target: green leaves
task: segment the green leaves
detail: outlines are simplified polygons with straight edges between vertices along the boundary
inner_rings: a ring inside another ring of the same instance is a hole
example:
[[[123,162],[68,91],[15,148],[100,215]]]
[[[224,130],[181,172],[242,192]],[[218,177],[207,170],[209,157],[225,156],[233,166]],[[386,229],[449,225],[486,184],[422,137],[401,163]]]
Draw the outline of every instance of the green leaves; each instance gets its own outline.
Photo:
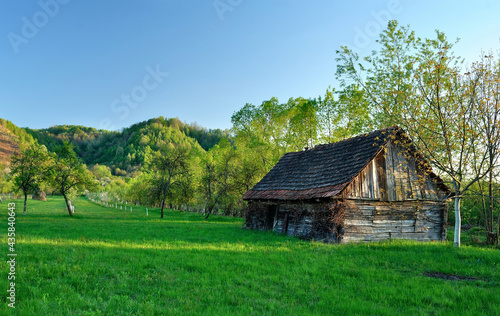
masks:
[[[76,155],[73,149],[73,145],[66,140],[60,147],[56,148],[56,156],[49,169],[49,174],[48,178],[51,184],[57,192],[59,192],[65,199],[68,212],[71,217],[73,213],[69,201],[79,193],[86,189],[91,190],[95,188],[97,184],[93,175]]]
[[[43,181],[47,172],[47,169],[49,161],[49,156],[46,149],[41,147],[36,144],[34,144],[16,153],[11,158],[11,176],[13,176],[13,180],[15,187],[23,192],[26,201],[28,194],[34,193],[39,187]],[[25,204],[23,214],[26,214],[26,202]]]

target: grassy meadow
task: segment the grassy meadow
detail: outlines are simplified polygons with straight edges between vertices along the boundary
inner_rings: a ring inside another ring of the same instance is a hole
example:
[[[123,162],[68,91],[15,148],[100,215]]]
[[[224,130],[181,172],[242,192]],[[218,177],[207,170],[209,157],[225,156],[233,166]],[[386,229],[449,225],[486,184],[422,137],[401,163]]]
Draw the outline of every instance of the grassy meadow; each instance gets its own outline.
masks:
[[[167,211],[162,221],[157,210],[149,210],[148,217],[144,208],[134,208],[133,212],[99,206],[83,198],[77,200],[74,218],[69,217],[62,198],[49,196],[47,202],[29,200],[27,215],[22,217],[22,200],[16,200],[16,310],[8,308],[7,291],[8,287],[7,202],[0,204],[2,217],[0,233],[4,259],[0,263],[1,315],[182,315],[189,314],[226,315],[356,315],[384,315],[391,314],[420,315],[439,314],[500,315],[500,249],[465,246],[457,250],[449,243],[424,243],[399,241],[365,244],[331,245],[304,241],[267,232],[242,230],[243,219],[213,216],[206,220],[199,214]]]

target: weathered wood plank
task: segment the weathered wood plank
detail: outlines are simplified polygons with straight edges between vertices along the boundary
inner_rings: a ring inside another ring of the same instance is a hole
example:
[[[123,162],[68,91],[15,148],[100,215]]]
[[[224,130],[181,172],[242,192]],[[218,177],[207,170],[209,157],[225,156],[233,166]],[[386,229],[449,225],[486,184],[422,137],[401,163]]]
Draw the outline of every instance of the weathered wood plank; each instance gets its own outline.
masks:
[[[400,227],[390,226],[382,227],[360,226],[353,226],[346,230],[346,233],[354,233],[373,234],[392,233],[390,234],[399,233],[397,234],[404,233],[414,233],[415,231],[415,227],[411,226],[407,227]]]
[[[365,222],[369,222],[371,226],[374,218],[373,216],[355,215],[351,215],[347,216],[347,214],[344,218],[344,223],[346,223],[346,221],[354,221]]]
[[[344,234],[343,239],[343,241],[379,241],[386,240],[390,239],[389,233],[377,234],[379,235],[365,234],[353,233],[351,234]]]
[[[414,226],[415,224],[415,220],[373,220],[373,225],[376,226],[392,225],[397,226],[401,225],[402,226]]]
[[[386,170],[387,188],[387,197],[389,201],[395,201],[396,199],[395,189],[394,168],[394,163],[392,157],[392,143],[393,142],[389,141],[385,150],[385,155],[386,165],[385,172]]]
[[[374,191],[374,187],[373,168],[373,161],[367,165],[364,172],[366,173],[365,181],[367,182],[366,187],[367,187],[366,198],[374,198],[375,194]]]
[[[373,226],[373,224],[372,220],[354,219],[344,219],[344,224],[346,227],[353,226]]]
[[[376,160],[373,160],[372,163],[372,168],[373,186],[373,198],[376,199],[380,199],[380,192],[378,176],[377,168],[377,164]]]
[[[423,198],[421,187],[421,182],[417,172],[415,158],[411,156],[411,159],[408,159],[409,175],[410,182],[412,187],[412,198],[421,199]]]
[[[385,159],[385,154],[386,153],[382,152],[375,158],[377,171],[377,176],[380,198],[382,201],[386,201],[388,199],[387,196],[386,171],[385,173],[386,164]]]

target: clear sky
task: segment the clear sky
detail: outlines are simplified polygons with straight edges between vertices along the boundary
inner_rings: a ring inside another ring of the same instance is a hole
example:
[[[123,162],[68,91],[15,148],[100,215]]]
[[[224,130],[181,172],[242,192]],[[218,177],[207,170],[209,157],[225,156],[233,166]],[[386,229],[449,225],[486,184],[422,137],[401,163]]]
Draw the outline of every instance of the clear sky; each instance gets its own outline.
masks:
[[[71,124],[110,129],[118,129],[158,116],[177,117],[188,123],[194,122],[209,128],[229,128],[231,115],[246,103],[258,104],[275,96],[283,103],[291,97],[313,98],[323,94],[330,85],[335,87],[335,52],[342,44],[351,47],[363,56],[369,54],[379,33],[386,27],[388,19],[397,19],[401,25],[409,25],[421,37],[433,37],[435,28],[446,33],[449,39],[461,38],[454,51],[470,62],[478,59],[482,50],[498,50],[500,46],[500,1],[432,1],[376,0],[354,1],[316,0],[108,0],[61,0],[19,1],[5,0],[0,3],[0,116],[22,127],[43,128],[55,125]]]

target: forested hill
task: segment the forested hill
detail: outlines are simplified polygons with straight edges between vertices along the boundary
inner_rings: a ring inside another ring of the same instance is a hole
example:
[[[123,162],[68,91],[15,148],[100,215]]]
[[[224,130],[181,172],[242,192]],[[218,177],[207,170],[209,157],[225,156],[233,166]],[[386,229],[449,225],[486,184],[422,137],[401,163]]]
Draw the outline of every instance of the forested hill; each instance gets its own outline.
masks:
[[[68,140],[75,145],[75,153],[88,165],[99,164],[109,166],[116,175],[130,174],[139,169],[144,162],[145,157],[151,152],[157,150],[161,144],[170,142],[175,143],[187,142],[194,146],[200,147],[207,150],[214,146],[223,138],[229,138],[229,131],[217,129],[207,129],[196,124],[185,124],[177,118],[167,118],[159,117],[135,124],[120,132],[101,130],[89,127],[69,125],[55,126],[45,129],[36,130],[28,128],[24,129],[37,140],[40,145],[45,145],[49,151],[53,151],[55,147],[62,144],[64,140]]]

